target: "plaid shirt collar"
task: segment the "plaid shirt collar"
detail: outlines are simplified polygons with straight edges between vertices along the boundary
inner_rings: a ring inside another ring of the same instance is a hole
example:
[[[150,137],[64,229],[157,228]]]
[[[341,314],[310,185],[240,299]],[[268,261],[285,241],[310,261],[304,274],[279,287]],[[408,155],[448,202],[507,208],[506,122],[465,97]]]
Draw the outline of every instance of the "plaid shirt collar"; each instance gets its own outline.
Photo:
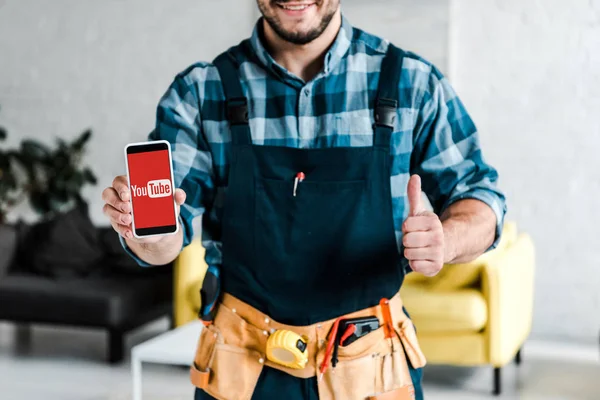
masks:
[[[285,68],[277,63],[263,46],[264,34],[263,18],[261,17],[256,24],[250,39],[250,44],[252,49],[258,60],[267,70],[272,72],[283,81],[296,87],[302,87],[305,83],[302,79],[286,70]],[[342,15],[342,23],[339,31],[333,44],[327,52],[324,61],[324,67],[318,76],[326,75],[337,67],[349,51],[353,35],[353,27],[346,18]]]

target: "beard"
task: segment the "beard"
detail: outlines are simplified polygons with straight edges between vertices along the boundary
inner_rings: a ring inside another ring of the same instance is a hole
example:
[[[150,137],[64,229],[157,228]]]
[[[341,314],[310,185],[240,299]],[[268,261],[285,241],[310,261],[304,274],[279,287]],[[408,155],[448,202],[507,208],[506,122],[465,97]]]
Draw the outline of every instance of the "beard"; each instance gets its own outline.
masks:
[[[277,16],[269,13],[267,6],[263,2],[258,1],[259,8],[264,19],[279,37],[288,42],[298,45],[304,45],[310,43],[321,35],[329,25],[337,10],[339,2],[331,1],[325,13],[317,26],[307,31],[294,31],[286,30]],[[277,3],[283,3],[283,1],[266,0],[271,3],[271,7],[278,7]]]

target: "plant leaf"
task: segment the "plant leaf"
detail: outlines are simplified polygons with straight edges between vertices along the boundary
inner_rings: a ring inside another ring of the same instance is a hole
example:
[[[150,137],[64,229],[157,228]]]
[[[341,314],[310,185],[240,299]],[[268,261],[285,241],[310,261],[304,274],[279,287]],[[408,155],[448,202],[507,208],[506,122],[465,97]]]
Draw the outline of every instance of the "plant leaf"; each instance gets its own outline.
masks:
[[[86,181],[94,185],[98,184],[97,183],[97,179],[93,172],[88,168],[85,168],[83,172],[84,177]]]
[[[25,159],[26,162],[32,162],[47,160],[50,156],[51,152],[48,147],[36,141],[32,140],[24,140],[21,144],[21,153]]]
[[[81,151],[86,143],[91,138],[92,132],[90,129],[86,129],[79,137],[79,138],[74,141],[72,145],[73,149],[77,151]]]

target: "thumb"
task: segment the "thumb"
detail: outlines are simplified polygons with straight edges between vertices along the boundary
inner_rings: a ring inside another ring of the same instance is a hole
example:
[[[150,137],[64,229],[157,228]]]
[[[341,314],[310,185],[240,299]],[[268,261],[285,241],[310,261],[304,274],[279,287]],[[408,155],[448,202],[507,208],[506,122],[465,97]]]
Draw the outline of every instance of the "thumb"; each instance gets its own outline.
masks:
[[[412,175],[409,180],[407,188],[407,194],[409,205],[409,216],[415,216],[424,211],[425,210],[422,199],[421,190],[421,180],[419,175]]]
[[[183,190],[178,188],[176,190],[174,195],[176,204],[179,206],[183,204],[184,203],[186,198],[186,194]]]

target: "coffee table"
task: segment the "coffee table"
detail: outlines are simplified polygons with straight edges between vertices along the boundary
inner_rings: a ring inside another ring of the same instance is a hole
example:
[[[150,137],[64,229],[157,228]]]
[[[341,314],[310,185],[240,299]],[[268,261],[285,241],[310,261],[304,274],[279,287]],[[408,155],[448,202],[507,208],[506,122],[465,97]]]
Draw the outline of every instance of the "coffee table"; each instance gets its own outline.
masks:
[[[199,321],[192,321],[173,330],[168,331],[149,340],[133,347],[131,351],[131,365],[133,384],[133,400],[142,400],[142,362],[161,364],[174,365],[191,366],[194,358],[197,342],[204,325]]]

